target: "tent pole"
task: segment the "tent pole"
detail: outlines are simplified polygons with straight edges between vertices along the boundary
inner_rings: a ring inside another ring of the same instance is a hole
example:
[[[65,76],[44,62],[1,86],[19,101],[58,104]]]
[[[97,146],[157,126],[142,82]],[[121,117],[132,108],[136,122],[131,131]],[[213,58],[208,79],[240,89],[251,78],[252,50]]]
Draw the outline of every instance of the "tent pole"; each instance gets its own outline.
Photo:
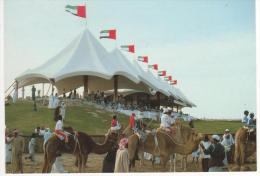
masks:
[[[16,91],[15,97],[16,95],[16,100],[18,100],[18,81],[15,81],[16,85],[15,83],[15,93]]]
[[[46,96],[47,97],[51,84],[50,84],[47,91]],[[45,102],[45,96],[43,99],[43,106]]]
[[[44,82],[42,85],[42,97],[44,97]]]
[[[84,81],[83,86],[84,84],[83,98],[86,98],[88,94],[88,75],[85,75],[84,77]]]
[[[25,90],[23,85],[22,90],[22,99],[24,99],[24,94]]]
[[[115,75],[114,78],[114,97],[113,101],[116,102],[117,101],[118,91],[118,75]]]

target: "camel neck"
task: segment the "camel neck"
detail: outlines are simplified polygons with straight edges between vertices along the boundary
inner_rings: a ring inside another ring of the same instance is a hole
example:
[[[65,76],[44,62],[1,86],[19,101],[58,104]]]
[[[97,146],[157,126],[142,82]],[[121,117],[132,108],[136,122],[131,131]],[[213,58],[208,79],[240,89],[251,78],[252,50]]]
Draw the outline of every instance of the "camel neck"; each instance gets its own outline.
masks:
[[[102,144],[98,144],[93,141],[93,151],[91,152],[98,154],[102,154],[106,153],[111,149],[112,145],[111,141],[110,143],[107,137],[104,142]]]

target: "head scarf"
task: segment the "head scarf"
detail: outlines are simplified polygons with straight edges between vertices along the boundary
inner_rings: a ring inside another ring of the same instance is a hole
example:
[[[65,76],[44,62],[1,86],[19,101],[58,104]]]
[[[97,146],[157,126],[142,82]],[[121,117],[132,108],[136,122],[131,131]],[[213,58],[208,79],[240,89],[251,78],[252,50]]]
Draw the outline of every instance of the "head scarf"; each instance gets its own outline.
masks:
[[[128,143],[128,139],[126,138],[122,138],[119,143],[119,149],[121,150],[125,149],[125,148]]]

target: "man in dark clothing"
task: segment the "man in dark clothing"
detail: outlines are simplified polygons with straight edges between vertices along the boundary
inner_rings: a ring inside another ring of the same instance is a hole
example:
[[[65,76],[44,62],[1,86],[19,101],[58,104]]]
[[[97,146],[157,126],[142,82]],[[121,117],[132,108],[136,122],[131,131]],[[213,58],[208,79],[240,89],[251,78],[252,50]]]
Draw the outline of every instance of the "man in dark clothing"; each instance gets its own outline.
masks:
[[[31,91],[32,91],[32,100],[35,101],[35,95],[36,89],[33,84]]]
[[[217,135],[212,135],[212,144],[206,150],[203,144],[200,144],[201,148],[202,147],[204,154],[209,154],[211,157],[209,163],[209,172],[221,172],[226,171],[223,166],[224,166],[223,161],[225,157],[225,150],[224,146],[221,145],[220,141],[220,137]]]

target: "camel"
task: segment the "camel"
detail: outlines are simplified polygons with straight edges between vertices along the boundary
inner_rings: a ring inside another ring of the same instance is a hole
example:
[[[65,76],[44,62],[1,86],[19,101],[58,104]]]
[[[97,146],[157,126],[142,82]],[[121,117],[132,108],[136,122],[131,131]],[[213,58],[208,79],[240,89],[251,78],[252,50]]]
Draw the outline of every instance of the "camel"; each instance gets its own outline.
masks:
[[[249,157],[256,152],[256,130],[254,130],[250,132],[247,131],[250,129],[242,127],[236,132],[235,137],[235,148],[234,161],[236,165],[236,168],[232,168],[235,170],[243,170],[244,164],[247,158]]]
[[[170,156],[176,153],[179,154],[186,155],[190,154],[195,150],[197,149],[200,142],[203,138],[202,134],[196,132],[195,130],[180,124],[177,125],[173,125],[175,126],[177,130],[175,140],[171,139],[167,133],[163,131],[159,130],[156,131],[155,134],[151,133],[148,133],[146,139],[144,143],[140,142],[138,136],[135,134],[131,135],[128,139],[128,147],[130,163],[130,169],[135,163],[135,157],[136,153],[141,153],[145,152],[153,154],[155,156],[160,156],[162,168],[165,169]],[[143,157],[141,154],[140,158],[142,159]]]
[[[72,128],[67,128],[70,130],[65,130],[71,133],[73,135],[69,135],[69,140],[68,144],[71,148],[72,149],[68,150],[64,147],[64,141],[62,141],[55,135],[52,136],[46,143],[44,147],[44,163],[42,171],[42,173],[49,173],[51,170],[53,163],[54,163],[57,156],[57,152],[75,154],[78,159],[79,172],[84,172],[89,153],[103,154],[108,152],[112,147],[113,146],[117,144],[118,134],[114,133],[111,133],[106,136],[105,141],[101,144],[96,144],[92,138],[87,134],[83,132],[79,132],[76,134],[73,132]],[[75,139],[76,135],[77,136],[76,141]]]

